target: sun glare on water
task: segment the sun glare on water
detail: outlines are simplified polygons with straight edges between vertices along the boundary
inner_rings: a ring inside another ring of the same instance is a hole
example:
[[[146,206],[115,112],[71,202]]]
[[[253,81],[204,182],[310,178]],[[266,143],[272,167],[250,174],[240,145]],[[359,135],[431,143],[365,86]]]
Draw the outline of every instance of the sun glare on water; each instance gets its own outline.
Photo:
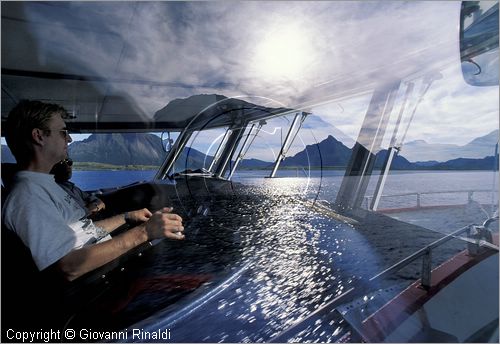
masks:
[[[261,40],[257,45],[255,53],[254,64],[255,71],[262,77],[270,79],[297,79],[304,73],[311,60],[312,50],[306,34],[302,28],[292,24],[288,25],[281,25],[263,36]]]

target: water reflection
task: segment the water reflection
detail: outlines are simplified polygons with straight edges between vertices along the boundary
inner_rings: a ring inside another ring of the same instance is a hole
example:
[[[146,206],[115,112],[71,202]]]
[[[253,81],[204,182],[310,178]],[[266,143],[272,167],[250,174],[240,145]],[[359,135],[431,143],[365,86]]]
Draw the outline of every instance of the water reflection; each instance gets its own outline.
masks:
[[[396,250],[381,249],[365,227],[354,226],[313,210],[310,202],[304,195],[304,186],[292,179],[273,179],[259,185],[248,186],[236,185],[227,194],[215,195],[208,200],[183,199],[176,209],[198,209],[200,202],[210,210],[205,217],[202,212],[193,211],[186,225],[186,242],[164,241],[145,256],[132,281],[121,294],[116,293],[112,296],[121,300],[121,308],[113,313],[117,326],[131,328],[136,321],[152,316],[139,326],[156,330],[160,326],[171,329],[174,341],[181,342],[264,342],[270,340],[299,320],[306,318],[337,296],[394,263],[400,256],[414,251],[411,244],[402,245],[405,237],[393,238],[389,227],[387,235],[382,234],[376,239],[390,241]],[[295,339],[313,341],[336,341],[346,334],[347,325],[338,313],[330,313],[319,317]],[[192,303],[204,297],[204,301],[193,308]],[[169,322],[173,314],[183,321]],[[239,277],[228,282],[224,282],[236,273]],[[131,298],[130,285],[135,286],[135,293]],[[394,278],[389,284],[397,284],[402,281]],[[123,293],[129,298],[123,307]],[[416,278],[415,273],[411,272],[406,278]],[[374,291],[383,286],[373,285]],[[433,237],[427,236],[424,240],[431,241]],[[137,288],[137,283],[144,288]]]

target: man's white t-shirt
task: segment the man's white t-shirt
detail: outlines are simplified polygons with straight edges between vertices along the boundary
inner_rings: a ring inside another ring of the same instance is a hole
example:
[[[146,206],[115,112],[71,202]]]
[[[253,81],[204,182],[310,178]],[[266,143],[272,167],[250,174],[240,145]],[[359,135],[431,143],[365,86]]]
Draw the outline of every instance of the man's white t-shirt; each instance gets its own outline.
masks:
[[[39,270],[42,270],[54,263],[71,251],[90,244],[110,239],[109,233],[97,226],[89,219],[85,218],[86,212],[72,197],[55,182],[53,175],[44,173],[25,171],[21,171],[16,174],[13,186],[2,208],[2,217],[3,223],[7,228],[16,232],[23,242],[30,250],[33,258]]]

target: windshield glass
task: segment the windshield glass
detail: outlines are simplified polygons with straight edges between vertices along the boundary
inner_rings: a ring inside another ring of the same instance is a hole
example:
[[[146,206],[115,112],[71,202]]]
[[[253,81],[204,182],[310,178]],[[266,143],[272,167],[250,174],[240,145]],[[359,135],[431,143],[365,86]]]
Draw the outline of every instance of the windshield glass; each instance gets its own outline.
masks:
[[[169,206],[184,219],[185,241],[157,240],[127,254],[76,281],[74,289],[85,292],[80,300],[90,300],[67,317],[64,328],[99,328],[117,335],[100,339],[96,333],[78,332],[78,340],[209,342],[382,342],[498,342],[498,197],[499,85],[478,87],[464,81],[460,58],[460,3],[435,1],[173,2],[62,2],[2,2],[2,132],[8,113],[21,98],[35,99],[62,104],[72,116],[66,122],[72,138],[67,154],[74,160],[72,181],[83,190],[92,191],[106,204],[105,215],[118,215],[144,207],[154,212]],[[2,138],[2,167],[15,161]],[[2,168],[3,190],[9,191],[10,170]]]

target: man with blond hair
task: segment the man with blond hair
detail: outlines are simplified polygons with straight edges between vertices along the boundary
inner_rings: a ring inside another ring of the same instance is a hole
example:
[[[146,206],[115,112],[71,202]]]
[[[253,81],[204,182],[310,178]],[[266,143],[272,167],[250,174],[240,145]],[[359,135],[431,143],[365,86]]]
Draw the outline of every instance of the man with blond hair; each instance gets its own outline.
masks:
[[[64,120],[67,116],[65,109],[59,105],[26,100],[20,102],[9,114],[5,129],[7,143],[18,163],[20,171],[16,174],[14,183],[2,207],[2,222],[7,229],[15,233],[29,249],[36,265],[40,271],[53,267],[69,281],[73,280],[113,260],[145,242],[164,237],[177,240],[184,239],[182,217],[172,213],[172,208],[164,208],[153,213],[147,209],[141,209],[129,213],[130,219],[141,223],[119,235],[112,237],[108,234],[123,224],[128,220],[122,214],[94,222],[86,217],[85,210],[55,182],[54,176],[49,173],[54,165],[68,156],[68,144],[72,141]]]

